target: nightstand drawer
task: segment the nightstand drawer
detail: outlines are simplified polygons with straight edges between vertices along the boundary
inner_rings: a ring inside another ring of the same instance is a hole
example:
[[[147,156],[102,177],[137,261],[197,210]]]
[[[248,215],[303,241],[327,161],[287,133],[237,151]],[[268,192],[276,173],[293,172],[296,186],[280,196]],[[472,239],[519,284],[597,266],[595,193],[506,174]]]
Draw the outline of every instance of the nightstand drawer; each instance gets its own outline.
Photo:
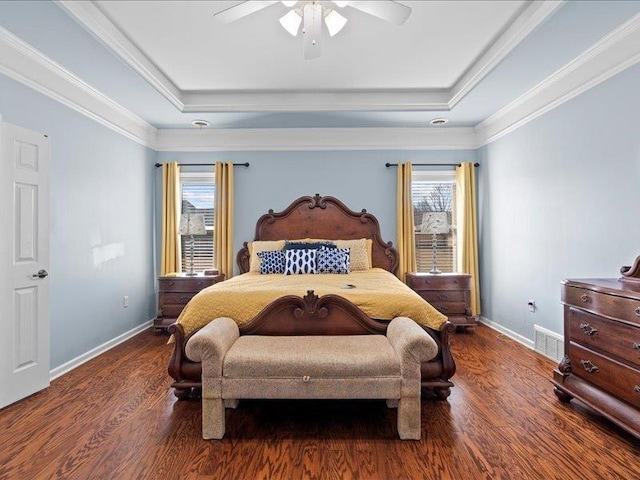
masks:
[[[415,290],[466,290],[470,289],[470,277],[462,275],[428,275],[412,276],[407,277],[409,287]]]
[[[640,327],[640,301],[629,298],[625,298],[576,287],[567,287],[563,289],[563,301],[566,303],[581,309],[620,319],[636,324]]]
[[[465,315],[467,312],[467,305],[463,302],[430,302],[432,306],[442,313],[446,315],[458,314]]]
[[[162,317],[175,318],[179,317],[180,313],[181,313],[185,306],[186,305],[180,304],[164,304],[159,307],[162,313]]]
[[[163,293],[159,300],[161,308],[163,304],[176,304],[184,306],[198,293],[196,292],[176,292],[174,293]]]
[[[634,364],[640,367],[640,329],[615,321],[606,319],[571,307],[568,313],[568,323],[570,340],[590,348],[614,355],[619,358]]]
[[[159,291],[166,292],[197,292],[217,282],[213,276],[211,277],[189,278],[178,278],[174,279],[168,278],[159,279]]]
[[[569,349],[569,356],[571,363],[571,369],[574,374],[600,387],[635,406],[640,408],[640,370],[628,366],[603,356],[593,351],[571,342]]]
[[[426,300],[430,303],[434,304],[436,302],[466,302],[466,295],[465,291],[455,290],[444,290],[442,291],[425,291],[419,292],[420,296]]]

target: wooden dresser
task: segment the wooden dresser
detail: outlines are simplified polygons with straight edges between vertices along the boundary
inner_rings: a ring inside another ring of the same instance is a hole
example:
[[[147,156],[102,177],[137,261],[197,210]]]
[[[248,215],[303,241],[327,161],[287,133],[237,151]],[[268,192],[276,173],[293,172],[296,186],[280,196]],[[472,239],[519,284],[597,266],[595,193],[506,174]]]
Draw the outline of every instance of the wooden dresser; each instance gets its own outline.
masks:
[[[554,391],[560,400],[568,401],[575,397],[591,407],[627,431],[640,438],[640,282],[611,279],[580,279],[562,281],[562,302],[564,306],[564,336],[565,356],[554,373]]]
[[[457,327],[476,327],[476,318],[472,316],[470,303],[471,275],[459,273],[443,273],[439,274],[419,273],[406,273],[407,285],[438,310],[447,316],[450,322]]]
[[[169,325],[173,324],[191,298],[204,288],[224,280],[224,275],[206,275],[188,276],[185,274],[178,274],[171,276],[159,277],[158,281],[159,285],[158,300],[158,314],[154,321],[154,328],[156,332],[165,332]]]

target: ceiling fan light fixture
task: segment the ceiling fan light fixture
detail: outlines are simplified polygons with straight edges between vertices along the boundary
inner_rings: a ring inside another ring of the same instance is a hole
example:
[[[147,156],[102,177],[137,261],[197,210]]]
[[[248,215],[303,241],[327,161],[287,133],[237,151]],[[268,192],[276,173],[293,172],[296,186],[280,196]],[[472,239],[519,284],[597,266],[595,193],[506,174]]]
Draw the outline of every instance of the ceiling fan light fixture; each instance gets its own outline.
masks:
[[[347,18],[344,17],[338,13],[334,10],[331,10],[330,13],[325,16],[324,20],[327,28],[331,37],[340,32],[347,22]]]
[[[293,36],[297,36],[300,26],[302,22],[302,18],[295,10],[291,10],[278,20],[285,30]]]
[[[293,7],[299,1],[295,0],[291,1],[292,0],[282,0],[281,3],[285,6],[289,8]]]
[[[333,1],[333,2],[336,6],[340,8],[344,8],[344,7],[348,6],[349,2],[350,1]]]

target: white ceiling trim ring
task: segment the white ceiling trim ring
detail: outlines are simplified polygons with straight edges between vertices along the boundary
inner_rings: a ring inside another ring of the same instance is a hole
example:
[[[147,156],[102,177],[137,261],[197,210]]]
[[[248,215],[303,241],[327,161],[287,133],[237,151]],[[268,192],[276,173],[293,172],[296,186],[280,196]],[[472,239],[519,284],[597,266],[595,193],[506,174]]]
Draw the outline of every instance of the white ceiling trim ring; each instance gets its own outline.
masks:
[[[404,90],[386,91],[356,90],[345,92],[335,92],[329,101],[325,101],[320,92],[289,92],[298,98],[290,98],[281,92],[262,91],[249,91],[221,92],[212,91],[192,92],[180,89],[134,44],[90,1],[56,0],[75,20],[110,48],[181,112],[276,111],[343,111],[347,109],[356,111],[379,110],[385,111],[400,110],[448,111],[466,95],[532,31],[561,6],[566,0],[556,0],[545,2],[532,2],[513,20],[511,24],[475,62],[450,90]],[[365,95],[369,98],[368,103],[363,103],[356,98],[360,95]]]

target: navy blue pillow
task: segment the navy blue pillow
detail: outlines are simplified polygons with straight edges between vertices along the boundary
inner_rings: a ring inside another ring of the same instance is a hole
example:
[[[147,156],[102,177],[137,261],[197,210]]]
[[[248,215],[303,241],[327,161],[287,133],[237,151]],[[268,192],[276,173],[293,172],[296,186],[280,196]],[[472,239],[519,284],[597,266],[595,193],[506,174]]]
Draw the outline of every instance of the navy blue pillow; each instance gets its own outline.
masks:
[[[260,268],[259,270],[260,274],[284,274],[285,270],[285,250],[279,250],[275,251],[261,251],[256,253],[260,259]]]
[[[318,250],[323,247],[336,249],[338,247],[331,242],[295,242],[285,241],[285,245],[284,250]]]
[[[317,251],[317,273],[338,274],[345,274],[349,273],[350,253],[350,249],[348,248],[343,249],[337,248],[322,248]]]

